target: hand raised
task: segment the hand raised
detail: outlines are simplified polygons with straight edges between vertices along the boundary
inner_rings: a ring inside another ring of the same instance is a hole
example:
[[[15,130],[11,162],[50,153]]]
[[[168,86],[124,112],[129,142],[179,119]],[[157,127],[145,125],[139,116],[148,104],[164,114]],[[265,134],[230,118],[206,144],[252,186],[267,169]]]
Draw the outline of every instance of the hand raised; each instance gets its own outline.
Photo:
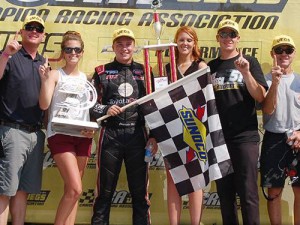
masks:
[[[273,65],[271,69],[272,79],[272,83],[276,83],[278,84],[280,80],[283,73],[282,71],[283,71],[281,67],[279,66],[278,66],[277,62],[277,58],[276,54],[271,55],[273,56]]]
[[[14,55],[17,52],[22,48],[22,45],[17,41],[19,34],[18,30],[15,34],[14,38],[8,42],[8,43],[5,48],[4,52],[5,52],[10,55]]]
[[[247,73],[248,71],[249,73],[249,64],[248,60],[246,60],[243,56],[242,52],[239,49],[239,58],[236,60],[234,62],[236,69],[240,71],[243,75]]]
[[[39,73],[42,81],[48,79],[49,77],[50,67],[48,62],[48,58],[46,55],[45,62],[45,63],[39,66]]]

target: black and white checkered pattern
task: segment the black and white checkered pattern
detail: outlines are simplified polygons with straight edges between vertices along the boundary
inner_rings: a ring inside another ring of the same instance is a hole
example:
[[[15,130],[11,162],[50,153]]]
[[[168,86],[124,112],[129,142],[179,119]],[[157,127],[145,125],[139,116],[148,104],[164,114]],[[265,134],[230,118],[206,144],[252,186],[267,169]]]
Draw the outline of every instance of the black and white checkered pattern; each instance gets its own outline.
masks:
[[[153,93],[143,98],[140,103],[143,112],[147,123],[153,135],[156,139],[163,156],[171,174],[178,191],[181,196],[195,191],[205,187],[210,181],[218,179],[230,173],[231,163],[228,151],[225,142],[218,113],[216,107],[215,99],[208,68],[198,71],[170,85],[164,89]],[[184,140],[184,126],[179,116],[179,110],[184,108],[191,109],[196,115],[198,107],[205,107],[204,115],[201,120],[206,129],[206,143],[207,161],[200,160],[199,157],[195,157],[190,161],[187,160],[186,154],[189,148],[188,144]]]

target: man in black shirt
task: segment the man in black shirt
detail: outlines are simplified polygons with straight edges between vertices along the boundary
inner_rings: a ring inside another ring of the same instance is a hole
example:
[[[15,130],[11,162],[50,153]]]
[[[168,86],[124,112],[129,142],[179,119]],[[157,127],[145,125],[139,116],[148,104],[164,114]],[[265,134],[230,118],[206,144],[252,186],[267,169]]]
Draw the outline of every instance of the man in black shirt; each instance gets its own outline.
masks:
[[[267,85],[261,68],[257,60],[252,57],[242,55],[237,49],[237,45],[240,39],[238,24],[231,20],[224,20],[220,22],[216,38],[220,45],[221,55],[207,64],[211,69],[212,78],[217,106],[221,122],[224,135],[231,159],[234,172],[216,181],[218,194],[220,198],[223,225],[238,225],[236,194],[239,194],[244,225],[255,225],[260,224],[259,215],[259,205],[257,179],[258,174],[257,165],[259,154],[259,139],[257,118],[255,105],[255,101],[262,102],[266,93]]]
[[[14,39],[9,42],[0,56],[0,142],[1,146],[0,167],[0,224],[7,224],[8,211],[11,211],[12,224],[24,224],[27,202],[28,193],[40,193],[42,173],[43,153],[45,136],[41,129],[43,113],[39,106],[39,93],[41,84],[38,69],[45,61],[43,57],[37,52],[40,44],[44,38],[44,22],[39,16],[31,15],[26,18],[20,31],[16,33]],[[20,43],[16,40],[20,34],[22,40]]]

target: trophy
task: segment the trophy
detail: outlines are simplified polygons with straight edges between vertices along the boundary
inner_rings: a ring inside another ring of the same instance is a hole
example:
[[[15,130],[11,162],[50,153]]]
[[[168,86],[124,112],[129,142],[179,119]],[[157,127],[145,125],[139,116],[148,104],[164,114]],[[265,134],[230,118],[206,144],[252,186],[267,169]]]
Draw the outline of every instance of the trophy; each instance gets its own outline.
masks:
[[[155,35],[157,41],[157,45],[146,45],[143,47],[144,51],[145,76],[146,84],[146,88],[147,94],[153,93],[152,92],[151,70],[150,67],[150,56],[149,51],[152,50],[156,51],[157,63],[158,67],[159,77],[155,77],[154,80],[155,84],[154,85],[156,91],[157,87],[162,88],[168,84],[168,78],[164,74],[163,59],[162,52],[169,48],[169,53],[171,72],[171,82],[177,81],[177,75],[175,57],[175,47],[178,46],[174,43],[165,44],[161,44],[161,39],[160,39],[162,31],[162,25],[160,21],[159,14],[156,9],[162,7],[162,0],[153,0],[151,4],[151,8],[153,8],[153,22],[152,24]]]
[[[80,132],[85,129],[90,130],[97,130],[99,127],[96,122],[90,122],[89,114],[85,111],[90,109],[89,108],[93,107],[96,102],[97,98],[97,93],[93,85],[88,81],[84,79],[74,78],[71,77],[59,83],[57,87],[58,89],[58,94],[55,98],[60,100],[55,104],[56,111],[51,122],[52,131],[53,130],[58,133],[61,133],[69,135],[84,137]]]
[[[161,0],[153,0],[151,4],[151,8],[153,8],[153,23],[153,27],[157,41],[158,46],[160,43],[161,45],[160,38],[162,31],[162,25],[160,21],[158,11],[157,13],[157,8],[160,8],[162,5]]]

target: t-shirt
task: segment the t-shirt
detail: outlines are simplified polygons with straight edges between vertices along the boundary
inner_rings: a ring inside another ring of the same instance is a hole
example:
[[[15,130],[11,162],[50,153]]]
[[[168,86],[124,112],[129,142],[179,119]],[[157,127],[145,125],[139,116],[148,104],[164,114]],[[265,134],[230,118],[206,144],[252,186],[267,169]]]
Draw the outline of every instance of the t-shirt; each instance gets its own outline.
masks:
[[[248,91],[242,75],[235,67],[234,62],[240,56],[238,55],[230,59],[223,60],[219,57],[209,62],[207,66],[210,66],[211,72],[217,107],[226,141],[231,141],[239,143],[246,142],[258,142],[259,140],[258,127],[256,109],[256,103]],[[251,74],[257,82],[267,89],[267,85],[261,68],[258,62],[254,57],[244,56],[249,62]]]
[[[287,129],[300,130],[300,76],[294,73],[286,75],[282,75],[278,88],[277,105],[275,110],[272,115],[263,114],[264,129],[274,133],[284,133]],[[272,75],[268,73],[265,77],[269,86],[271,86],[272,80]]]

